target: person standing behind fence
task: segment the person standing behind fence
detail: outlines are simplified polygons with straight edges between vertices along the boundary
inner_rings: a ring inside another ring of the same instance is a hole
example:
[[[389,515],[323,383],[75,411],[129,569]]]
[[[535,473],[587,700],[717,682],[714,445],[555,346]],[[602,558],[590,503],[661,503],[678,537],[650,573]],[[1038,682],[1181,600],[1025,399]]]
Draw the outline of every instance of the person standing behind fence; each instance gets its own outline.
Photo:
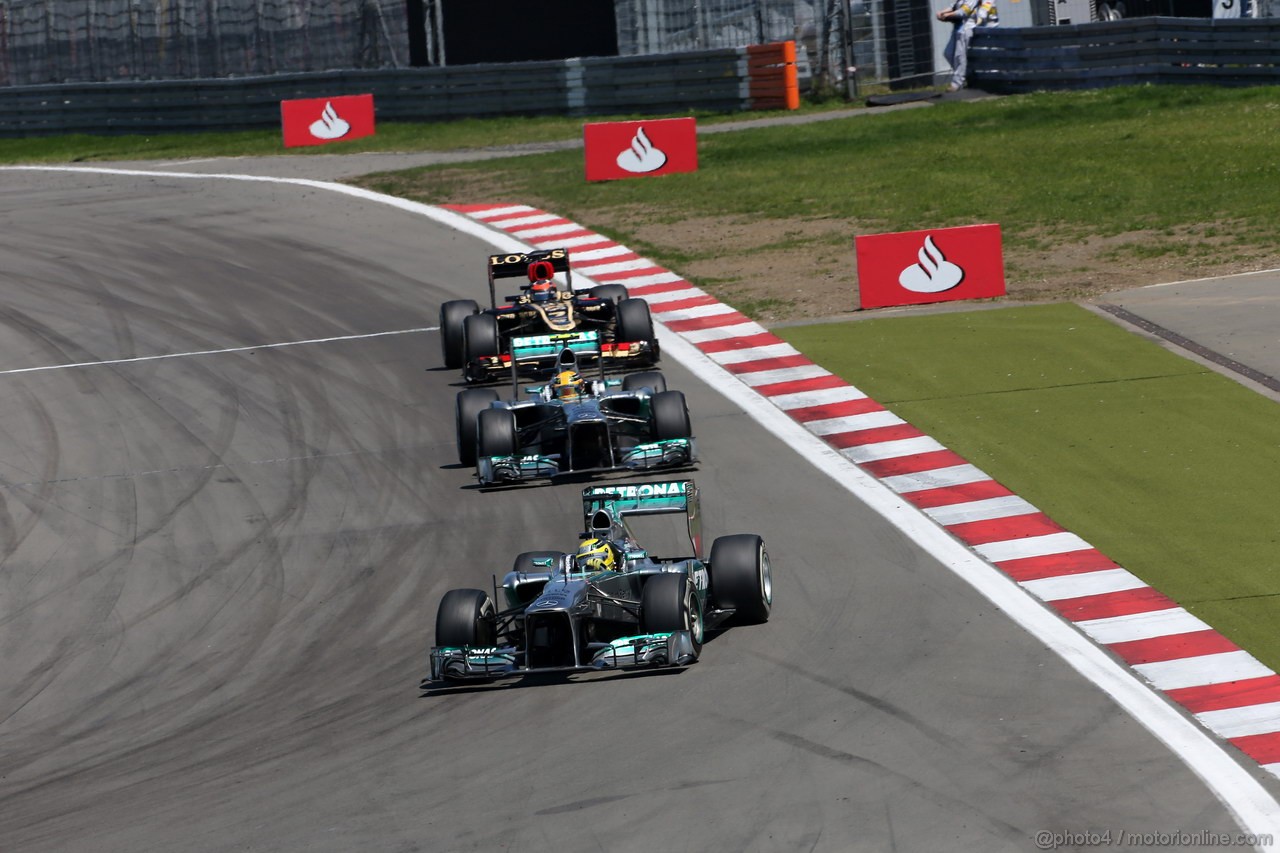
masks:
[[[973,30],[980,26],[995,26],[998,22],[998,13],[993,0],[954,0],[953,4],[937,13],[937,20],[953,23],[953,31],[944,52],[944,57],[952,67],[953,71],[948,90],[953,92],[965,87],[967,72],[967,53]]]

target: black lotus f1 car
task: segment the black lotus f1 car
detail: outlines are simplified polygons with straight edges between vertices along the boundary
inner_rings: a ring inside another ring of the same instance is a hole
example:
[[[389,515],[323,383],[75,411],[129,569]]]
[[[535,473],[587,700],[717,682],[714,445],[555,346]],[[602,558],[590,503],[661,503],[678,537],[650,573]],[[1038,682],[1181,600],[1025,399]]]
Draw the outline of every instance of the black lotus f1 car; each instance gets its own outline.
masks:
[[[439,603],[428,680],[423,683],[484,680],[549,671],[587,671],[687,665],[697,661],[706,631],[731,619],[746,624],[767,622],[772,608],[772,577],[769,557],[761,537],[750,533],[717,537],[708,560],[700,557],[702,539],[699,493],[691,479],[662,482],[589,487],[582,492],[587,547],[610,549],[606,563],[556,551],[531,551],[519,555],[493,596],[481,589],[453,589]],[[627,519],[663,513],[685,513],[689,547],[688,556],[661,557],[650,554],[636,541]]]
[[[620,367],[652,366],[658,362],[660,353],[648,304],[642,299],[630,297],[625,285],[601,284],[587,292],[573,291],[568,248],[493,255],[487,260],[491,307],[482,311],[474,300],[450,300],[440,307],[440,328],[444,366],[462,369],[465,381],[474,384],[498,378],[514,366],[526,374],[537,374],[554,366],[559,349],[553,348],[544,353],[525,354],[522,360],[513,362],[511,342],[514,337],[555,336],[577,333],[593,333],[600,344],[598,358]],[[506,296],[502,305],[497,300],[496,281],[517,276],[526,278],[518,294]]]

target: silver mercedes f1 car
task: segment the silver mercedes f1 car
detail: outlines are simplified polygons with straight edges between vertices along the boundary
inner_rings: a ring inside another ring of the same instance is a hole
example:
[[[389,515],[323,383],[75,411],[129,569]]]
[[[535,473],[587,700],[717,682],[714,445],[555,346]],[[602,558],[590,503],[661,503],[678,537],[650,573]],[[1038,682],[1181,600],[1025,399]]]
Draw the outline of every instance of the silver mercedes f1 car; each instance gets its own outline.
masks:
[[[593,332],[512,339],[513,363],[528,357],[541,359],[548,348],[561,347],[553,377],[545,384],[526,387],[521,400],[518,369],[512,368],[512,400],[502,401],[493,388],[467,388],[457,394],[455,413],[457,455],[462,465],[474,465],[481,485],[505,484],[589,471],[670,469],[691,465],[698,457],[684,394],[667,388],[664,376],[656,371],[633,373],[620,379],[606,378],[601,361],[596,357],[597,376],[584,379],[578,371],[578,358],[584,355],[589,362],[599,354],[599,341]]]
[[[770,559],[760,536],[752,534],[723,535],[714,541],[709,559],[700,558],[702,541],[699,492],[691,479],[662,482],[588,487],[582,493],[585,532],[578,555],[546,550],[521,553],[492,596],[481,589],[454,589],[445,594],[438,607],[427,685],[436,682],[480,681],[539,672],[573,672],[690,665],[698,660],[706,631],[730,620],[746,624],[767,622],[772,608],[772,579]],[[647,552],[635,539],[630,523],[643,516],[684,513],[689,555],[660,557]]]

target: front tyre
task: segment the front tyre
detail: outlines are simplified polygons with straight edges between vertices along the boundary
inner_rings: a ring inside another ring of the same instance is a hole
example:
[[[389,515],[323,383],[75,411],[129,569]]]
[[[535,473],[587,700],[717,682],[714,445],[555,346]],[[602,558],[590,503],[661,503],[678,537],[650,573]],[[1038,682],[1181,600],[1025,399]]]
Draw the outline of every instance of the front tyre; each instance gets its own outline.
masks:
[[[515,455],[518,443],[514,413],[507,409],[497,408],[489,408],[480,412],[477,418],[477,456],[482,457],[509,456]]]
[[[652,634],[689,631],[695,657],[700,654],[703,642],[704,626],[701,604],[686,574],[662,573],[653,576],[646,581],[641,597],[641,631]]]
[[[762,539],[756,534],[736,534],[717,538],[712,546],[709,562],[711,589],[716,609],[734,609],[736,621],[741,624],[753,624],[767,622],[770,616],[772,603],[772,582],[770,561]]]
[[[650,399],[652,423],[655,439],[660,441],[672,439],[689,438],[692,434],[690,420],[683,392],[674,390],[655,393]]]
[[[457,394],[455,408],[456,444],[460,463],[467,466],[475,466],[477,459],[477,421],[480,413],[489,408],[491,404],[499,399],[499,394],[492,388],[468,388]]]
[[[496,645],[496,610],[490,596],[480,589],[455,589],[447,592],[441,600],[437,614],[435,631],[436,645],[444,647],[491,647]]]

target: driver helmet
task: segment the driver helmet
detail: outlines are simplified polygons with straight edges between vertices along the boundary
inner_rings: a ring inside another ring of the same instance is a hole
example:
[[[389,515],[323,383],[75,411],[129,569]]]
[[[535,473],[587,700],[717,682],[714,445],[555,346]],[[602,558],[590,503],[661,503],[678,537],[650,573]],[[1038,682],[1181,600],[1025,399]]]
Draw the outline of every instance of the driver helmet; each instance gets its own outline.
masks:
[[[556,293],[556,286],[553,280],[554,268],[551,262],[543,260],[529,264],[527,272],[531,283],[529,289],[533,302],[543,302],[553,300]]]
[[[564,401],[575,401],[584,395],[584,383],[576,372],[571,370],[566,370],[557,374],[552,386],[555,398]]]
[[[576,556],[576,563],[579,570],[584,571],[616,571],[613,551],[611,547],[605,540],[590,538],[581,543]]]

